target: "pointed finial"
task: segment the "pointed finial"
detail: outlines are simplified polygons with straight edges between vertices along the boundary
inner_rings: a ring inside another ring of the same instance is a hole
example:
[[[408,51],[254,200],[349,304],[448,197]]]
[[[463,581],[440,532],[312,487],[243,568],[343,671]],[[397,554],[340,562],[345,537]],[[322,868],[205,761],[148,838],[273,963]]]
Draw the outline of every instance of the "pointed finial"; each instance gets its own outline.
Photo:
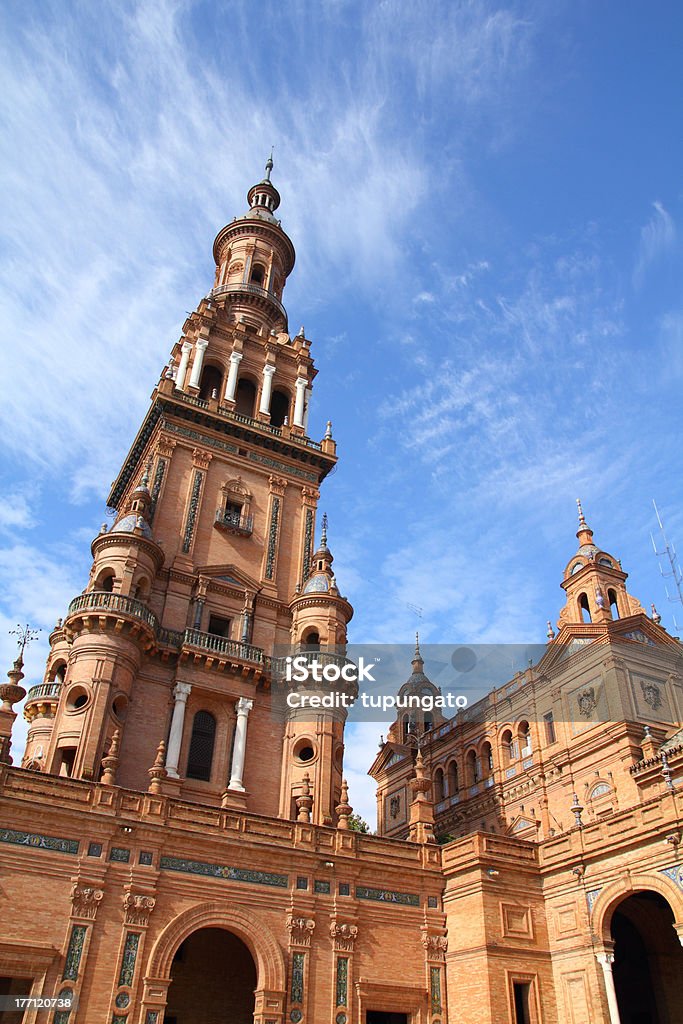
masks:
[[[547,620],[547,630],[546,635],[551,641],[555,637],[555,633],[552,625],[551,620]]]
[[[651,617],[652,621],[656,624],[660,624],[661,620],[661,616],[658,612],[654,603],[651,603],[651,610],[652,612]]]
[[[265,180],[270,182],[270,175],[274,165],[273,162],[273,147],[271,147],[270,155],[266,163],[265,167],[266,173]]]
[[[326,549],[327,545],[327,536],[328,518],[327,513],[324,513],[322,519],[321,547]]]
[[[416,640],[415,647],[415,659],[421,659],[421,655],[419,643],[419,633],[420,632],[416,631],[415,636]]]
[[[346,779],[342,779],[340,804],[336,805],[335,810],[338,816],[338,823],[337,827],[342,830],[349,830],[349,819],[352,813],[353,809],[349,803],[348,794],[348,787]]]
[[[576,501],[579,519],[579,525],[584,528],[587,526],[582,506],[581,500],[577,497]]]
[[[141,487],[147,488],[148,486],[151,473],[151,460],[147,462],[145,467],[141,481]]]
[[[305,338],[305,329],[303,324],[300,328],[297,336],[301,338]]]
[[[326,430],[324,436],[325,440],[332,440],[332,422],[328,419],[326,426]]]

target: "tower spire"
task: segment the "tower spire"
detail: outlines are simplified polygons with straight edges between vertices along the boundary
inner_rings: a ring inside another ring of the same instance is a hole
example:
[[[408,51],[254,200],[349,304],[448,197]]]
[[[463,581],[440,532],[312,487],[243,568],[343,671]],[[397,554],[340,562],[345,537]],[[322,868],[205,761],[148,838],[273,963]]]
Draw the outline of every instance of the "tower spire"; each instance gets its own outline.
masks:
[[[576,499],[579,523],[579,528],[576,535],[579,540],[581,545],[593,543],[592,539],[593,535],[593,531],[588,525],[586,521],[580,497]]]
[[[270,182],[270,175],[274,165],[273,162],[273,147],[271,147],[270,155],[266,163],[265,168],[266,174],[264,180]]]

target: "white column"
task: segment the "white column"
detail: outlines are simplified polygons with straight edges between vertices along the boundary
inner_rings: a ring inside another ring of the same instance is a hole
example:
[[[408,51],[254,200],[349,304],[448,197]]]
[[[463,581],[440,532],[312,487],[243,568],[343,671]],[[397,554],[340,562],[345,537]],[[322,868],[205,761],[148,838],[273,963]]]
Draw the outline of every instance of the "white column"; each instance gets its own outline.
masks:
[[[304,416],[305,396],[307,385],[307,380],[302,377],[297,377],[295,384],[296,390],[294,414],[293,421],[295,426],[304,428]]]
[[[232,351],[230,358],[230,364],[228,376],[226,384],[224,400],[227,402],[234,402],[236,390],[239,364],[243,357],[242,353]]]
[[[189,362],[189,358],[192,350],[192,344],[186,339],[181,346],[181,357],[176,379],[176,385],[178,389],[184,389],[185,379]]]
[[[602,968],[607,998],[610,1020],[610,1024],[620,1024],[620,1018],[613,975],[612,967],[614,960],[614,954],[609,952],[604,952],[600,953],[596,953],[596,957]]]
[[[199,338],[196,343],[196,347],[189,384],[192,387],[199,387],[201,373],[205,352],[208,346],[208,339],[203,338]]]
[[[270,414],[270,404],[272,388],[272,379],[276,368],[271,364],[266,364],[263,369],[263,378],[259,413]]]
[[[242,697],[236,703],[237,718],[234,743],[231,775],[228,788],[244,792],[243,777],[246,743],[247,720],[250,711],[253,706],[253,701]]]
[[[174,688],[173,695],[175,699],[168,744],[166,759],[166,769],[169,776],[173,778],[178,778],[178,767],[182,738],[187,699],[191,691],[191,684],[178,682]]]

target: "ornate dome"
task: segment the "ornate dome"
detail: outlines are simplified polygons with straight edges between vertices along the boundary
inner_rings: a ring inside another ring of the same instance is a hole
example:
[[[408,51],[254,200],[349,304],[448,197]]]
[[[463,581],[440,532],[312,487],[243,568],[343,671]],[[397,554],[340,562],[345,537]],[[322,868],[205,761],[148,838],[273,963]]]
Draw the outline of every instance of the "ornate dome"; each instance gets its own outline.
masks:
[[[112,527],[111,533],[132,533],[138,526],[142,531],[144,536],[149,539],[153,539],[151,528],[144,518],[133,513],[129,513],[122,518]]]

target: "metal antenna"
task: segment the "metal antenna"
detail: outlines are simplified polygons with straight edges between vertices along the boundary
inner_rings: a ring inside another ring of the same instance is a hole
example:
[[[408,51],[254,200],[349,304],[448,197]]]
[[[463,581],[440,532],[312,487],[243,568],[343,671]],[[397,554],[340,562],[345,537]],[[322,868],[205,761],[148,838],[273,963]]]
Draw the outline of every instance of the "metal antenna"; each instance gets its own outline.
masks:
[[[654,537],[651,532],[651,539],[655,555],[659,561],[659,569],[662,577],[673,581],[676,592],[673,596],[665,584],[665,592],[669,602],[676,603],[683,605],[683,573],[680,567],[677,554],[674,545],[668,540],[659,511],[653,498],[653,504],[660,530],[662,541],[664,545],[663,549],[658,550]],[[665,557],[668,562],[669,568],[663,568],[662,561]],[[677,630],[681,628],[673,615],[674,626]]]

